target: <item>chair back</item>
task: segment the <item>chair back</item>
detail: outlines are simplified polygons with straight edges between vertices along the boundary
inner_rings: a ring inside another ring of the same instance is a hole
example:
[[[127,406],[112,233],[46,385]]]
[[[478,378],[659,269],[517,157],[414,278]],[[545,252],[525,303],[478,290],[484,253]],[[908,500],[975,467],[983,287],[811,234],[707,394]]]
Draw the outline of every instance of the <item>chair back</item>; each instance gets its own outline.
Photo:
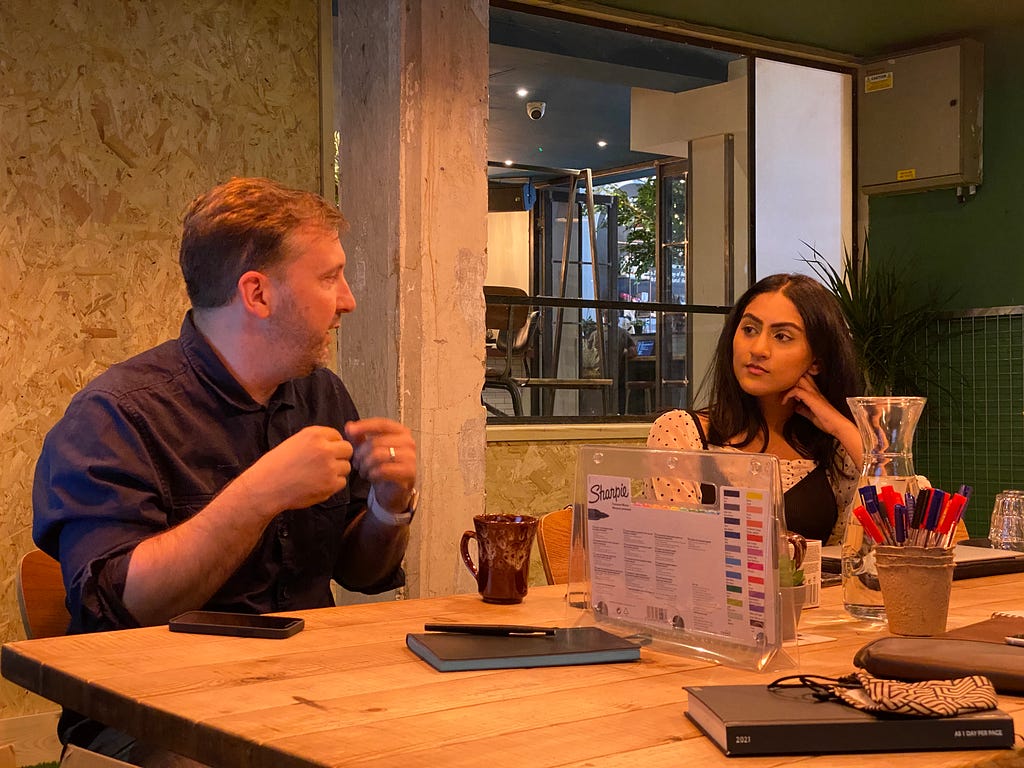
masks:
[[[487,329],[516,333],[526,326],[530,307],[522,304],[514,305],[495,303],[487,303],[485,310],[485,325]],[[508,286],[483,286],[484,297],[524,297],[528,295],[524,289]]]
[[[487,303],[485,314],[485,325],[488,330],[495,332],[495,341],[494,356],[500,357],[502,361],[500,368],[488,369],[487,376],[506,379],[511,375],[514,354],[521,351],[529,337],[530,308],[525,305],[508,305]],[[524,297],[528,294],[520,288],[504,286],[484,286],[484,297]],[[513,344],[509,344],[508,339],[513,339]]]
[[[515,354],[522,354],[531,345],[538,326],[540,310],[533,310],[528,313],[526,321],[517,330],[513,329],[511,352]],[[499,350],[505,351],[507,346],[508,333],[501,331],[497,334],[496,345]]]
[[[548,584],[568,584],[573,508],[571,504],[563,508],[549,513],[542,517],[538,526],[537,538],[542,564]]]
[[[24,555],[19,564],[16,580],[17,595],[23,624],[27,638],[32,639],[65,635],[71,620],[65,602],[66,595],[59,562],[40,550],[34,549]]]

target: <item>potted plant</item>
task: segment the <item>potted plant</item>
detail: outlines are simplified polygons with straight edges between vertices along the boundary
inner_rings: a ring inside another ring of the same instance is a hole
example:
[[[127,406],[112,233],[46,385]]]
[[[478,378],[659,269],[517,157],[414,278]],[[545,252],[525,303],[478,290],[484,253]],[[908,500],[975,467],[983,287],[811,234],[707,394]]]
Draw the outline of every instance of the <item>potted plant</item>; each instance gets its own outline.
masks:
[[[923,343],[926,331],[936,332],[937,307],[945,303],[951,296],[940,297],[934,287],[922,286],[920,279],[912,278],[910,265],[901,266],[890,260],[868,259],[867,247],[859,260],[844,254],[842,275],[815,249],[805,242],[813,256],[804,260],[826,287],[836,295],[848,325],[864,378],[864,394],[868,396],[923,395],[923,383],[939,385],[938,381],[928,375],[927,357],[929,345]]]
[[[779,581],[781,596],[780,608],[781,612],[782,637],[783,641],[796,639],[799,620],[805,600],[806,586],[804,582],[804,573],[801,567],[806,543],[799,534],[787,533],[787,545],[781,552],[779,560]]]
[[[803,587],[804,583],[804,573],[802,569],[796,566],[794,559],[786,552],[780,559],[780,587],[785,588]]]

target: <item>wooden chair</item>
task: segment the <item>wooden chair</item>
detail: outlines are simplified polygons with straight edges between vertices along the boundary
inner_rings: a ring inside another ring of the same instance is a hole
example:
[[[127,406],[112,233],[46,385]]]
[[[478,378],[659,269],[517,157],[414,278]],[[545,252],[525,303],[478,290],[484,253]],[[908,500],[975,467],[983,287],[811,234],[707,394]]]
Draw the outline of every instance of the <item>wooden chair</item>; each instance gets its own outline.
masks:
[[[36,549],[25,554],[19,564],[16,580],[16,587],[20,611],[26,635],[29,639],[59,636],[66,634],[71,619],[65,604],[65,591],[59,563],[40,550]]]
[[[65,750],[63,758],[60,763],[61,768],[116,768],[120,767],[131,768],[131,764],[72,745],[69,745]]]
[[[16,578],[16,590],[23,624],[27,638],[33,639],[66,635],[71,620],[65,602],[66,595],[59,562],[40,550],[34,549],[25,554],[20,561]],[[63,768],[114,768],[119,765],[129,767],[128,763],[81,748],[69,744],[60,763]]]
[[[539,320],[539,311],[531,311],[527,305],[490,304],[486,304],[485,327],[495,334],[495,347],[488,349],[488,362],[483,389],[494,388],[505,390],[510,395],[514,416],[522,416],[522,399],[519,385],[513,378],[513,365],[517,358],[521,360],[529,378],[529,361],[532,351],[533,340]],[[518,288],[503,286],[484,286],[484,297],[527,297],[526,291]],[[484,401],[489,412],[498,415],[508,415]],[[491,359],[496,360],[492,368]]]
[[[568,584],[573,508],[571,504],[563,508],[549,513],[542,517],[538,526],[537,540],[542,563],[548,584]]]
[[[73,744],[69,744],[64,756],[60,763],[60,768],[118,768],[118,766],[125,766],[125,768],[131,768],[131,763],[126,763],[116,758],[111,758],[91,752]]]

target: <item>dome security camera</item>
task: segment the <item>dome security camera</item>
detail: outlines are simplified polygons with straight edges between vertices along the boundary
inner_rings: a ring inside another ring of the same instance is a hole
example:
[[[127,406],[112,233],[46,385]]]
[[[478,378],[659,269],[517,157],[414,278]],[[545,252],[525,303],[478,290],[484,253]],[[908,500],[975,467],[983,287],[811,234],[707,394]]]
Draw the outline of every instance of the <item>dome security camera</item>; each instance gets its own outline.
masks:
[[[539,120],[544,116],[546,108],[546,103],[542,101],[531,101],[526,104],[526,110],[528,117],[532,120]]]

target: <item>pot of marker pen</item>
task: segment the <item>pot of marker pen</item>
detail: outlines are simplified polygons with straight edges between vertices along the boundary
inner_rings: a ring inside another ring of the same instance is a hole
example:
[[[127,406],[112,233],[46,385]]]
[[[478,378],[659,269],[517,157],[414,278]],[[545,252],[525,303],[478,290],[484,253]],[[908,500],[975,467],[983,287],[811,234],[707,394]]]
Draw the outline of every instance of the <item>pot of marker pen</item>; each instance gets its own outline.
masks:
[[[876,562],[889,630],[892,634],[915,636],[933,636],[945,632],[953,576],[954,558],[953,548],[878,545],[875,549]]]

